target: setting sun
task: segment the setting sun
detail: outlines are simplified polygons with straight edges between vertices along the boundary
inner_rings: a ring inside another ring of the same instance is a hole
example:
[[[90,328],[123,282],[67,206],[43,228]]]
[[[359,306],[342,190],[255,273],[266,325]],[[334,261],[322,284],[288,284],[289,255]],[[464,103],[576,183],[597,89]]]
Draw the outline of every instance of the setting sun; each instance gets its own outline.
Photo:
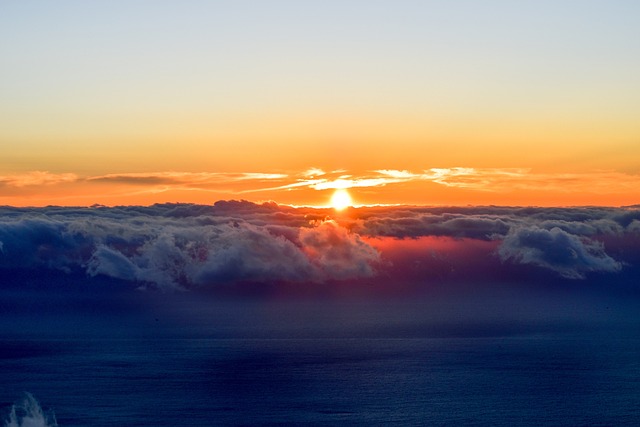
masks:
[[[347,190],[343,189],[337,189],[331,197],[330,206],[339,211],[346,209],[348,207],[352,206],[353,202]]]

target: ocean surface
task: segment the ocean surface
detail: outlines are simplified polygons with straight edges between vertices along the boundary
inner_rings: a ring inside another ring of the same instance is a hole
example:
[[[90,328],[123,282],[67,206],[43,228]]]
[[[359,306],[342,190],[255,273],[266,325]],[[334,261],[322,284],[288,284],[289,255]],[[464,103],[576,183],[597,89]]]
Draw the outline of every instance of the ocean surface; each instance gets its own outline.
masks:
[[[0,333],[0,402],[5,420],[25,391],[32,394],[60,426],[119,426],[310,425],[560,426],[640,425],[640,342],[634,306],[614,307],[610,301],[563,299],[551,309],[540,300],[517,307],[500,298],[471,302],[398,300],[293,301],[213,301],[185,296],[149,296],[138,294],[125,304],[74,297],[76,304],[62,305],[63,296],[41,300],[3,294]]]

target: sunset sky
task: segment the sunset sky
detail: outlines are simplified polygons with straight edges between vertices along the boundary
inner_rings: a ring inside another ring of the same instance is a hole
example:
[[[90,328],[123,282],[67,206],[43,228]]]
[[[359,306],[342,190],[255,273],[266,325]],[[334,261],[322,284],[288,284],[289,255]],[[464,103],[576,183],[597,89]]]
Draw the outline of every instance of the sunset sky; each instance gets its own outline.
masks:
[[[638,33],[639,2],[631,0],[591,1],[243,1],[98,1],[28,1],[0,2],[0,205],[147,205],[160,202],[212,203],[219,199],[272,200],[283,204],[325,206],[336,189],[348,189],[355,204],[478,205],[630,205],[640,203],[640,40]]]

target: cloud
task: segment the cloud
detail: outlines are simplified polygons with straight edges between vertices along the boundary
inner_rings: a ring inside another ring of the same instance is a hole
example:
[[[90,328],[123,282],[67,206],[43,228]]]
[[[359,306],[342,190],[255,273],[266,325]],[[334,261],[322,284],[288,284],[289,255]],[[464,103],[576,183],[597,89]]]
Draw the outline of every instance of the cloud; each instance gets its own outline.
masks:
[[[224,183],[247,181],[261,181],[280,180],[288,177],[286,174],[246,172],[244,173],[222,173],[202,172],[198,173],[186,172],[155,172],[153,173],[132,173],[110,174],[90,177],[86,178],[87,181],[108,182],[115,182],[136,185],[158,184],[177,185],[188,187],[204,187]]]
[[[457,238],[473,238],[485,240],[490,240],[498,236],[505,235],[509,230],[512,223],[517,222],[512,219],[489,215],[459,214],[438,214],[415,212],[408,210],[405,215],[396,217],[372,217],[354,224],[354,230],[365,235],[395,237],[399,238],[429,236],[445,236]]]
[[[375,172],[379,173],[383,175],[398,179],[412,179],[416,177],[416,175],[406,170],[376,170]]]
[[[324,275],[333,279],[344,279],[374,276],[373,265],[380,261],[378,252],[372,247],[363,241],[358,235],[351,233],[333,221],[325,221],[312,228],[304,228],[300,230],[300,240],[305,251],[314,264],[318,266]]]
[[[327,172],[317,169],[310,169],[301,173],[290,172],[282,185],[247,189],[242,192],[290,190],[295,188],[306,187],[319,190],[377,187],[410,182],[429,182],[449,187],[488,192],[502,192],[522,190],[534,191],[582,192],[594,194],[622,193],[632,191],[640,185],[640,176],[613,171],[590,171],[586,173],[539,173],[526,168],[486,168],[453,167],[449,168],[431,168],[415,172],[407,170],[382,169],[361,173],[346,174],[344,170]]]
[[[282,235],[274,235],[266,228],[246,224],[232,227],[225,227],[214,240],[209,239],[209,246],[203,249],[202,262],[191,266],[195,283],[201,285],[242,281],[290,281],[294,282],[318,280],[324,280],[313,267],[310,260],[306,257],[301,247]]]
[[[627,231],[634,233],[640,234],[640,220],[633,220],[627,227]],[[1,246],[0,248],[1,250]]]
[[[69,263],[74,250],[79,250],[83,242],[75,239],[65,232],[65,224],[58,221],[52,221],[45,218],[28,217],[9,222],[0,222],[0,242],[2,242],[2,251],[0,255],[0,268],[38,268],[42,267],[60,269],[65,269]]]
[[[505,263],[504,268],[496,265],[496,269],[507,268],[509,264],[520,265],[524,264],[536,266],[541,269],[554,272],[564,278],[583,279],[591,272],[616,273],[633,265],[623,263],[620,257],[630,260],[632,256],[629,248],[637,246],[637,241],[632,237],[638,229],[640,210],[636,208],[528,208],[487,206],[483,207],[398,207],[362,208],[358,219],[347,226],[360,235],[374,237],[390,237],[398,239],[420,239],[426,237],[439,237],[461,239],[458,251],[469,245],[469,240],[478,241],[497,242],[496,252]],[[603,243],[606,239],[618,250],[613,254],[607,253]],[[462,259],[452,261],[451,268],[460,271]],[[488,256],[487,263],[492,262]]]
[[[584,278],[585,272],[616,272],[623,268],[621,264],[606,254],[601,243],[584,238],[580,238],[556,227],[549,230],[534,226],[527,227],[516,227],[508,233],[499,249],[499,255],[504,260],[511,260],[519,263],[537,265],[554,271],[567,278],[576,279]]]
[[[141,285],[171,289],[204,289],[232,283],[290,283],[303,284],[368,279],[383,281],[402,276],[425,283],[437,277],[444,281],[447,277],[497,279],[525,274],[533,267],[565,278],[584,279],[594,272],[612,274],[637,269],[638,236],[640,213],[639,208],[539,208],[479,207],[362,207],[332,218],[332,209],[298,208],[270,203],[256,204],[245,201],[219,201],[213,205],[169,204],[141,206],[74,208],[20,208],[0,207],[0,271],[51,269],[113,278]]]
[[[0,185],[19,188],[37,186],[47,186],[65,183],[70,183],[78,180],[78,175],[71,173],[66,173],[56,174],[45,171],[32,171],[19,174],[0,176]]]
[[[496,192],[520,190],[549,191],[571,192],[576,191],[582,191],[595,194],[617,193],[631,191],[640,184],[640,176],[613,171],[599,170],[586,173],[538,173],[526,168],[482,168],[455,167],[451,168],[432,168],[416,173],[405,170],[380,170],[374,171],[384,176],[391,177],[395,182],[428,181],[451,187],[463,188],[481,191]]]
[[[321,176],[326,174],[326,172],[321,169],[317,168],[310,168],[302,173],[303,176],[308,178],[312,178],[317,176]]]
[[[95,250],[87,265],[87,273],[92,276],[103,275],[124,280],[134,281],[140,279],[139,269],[126,256],[119,252],[104,245],[99,245]]]
[[[199,288],[239,282],[319,282],[367,277],[373,274],[373,264],[379,259],[377,251],[344,228],[334,223],[305,219],[305,214],[294,215],[291,208],[281,208],[274,204],[257,205],[246,202],[220,202],[213,206],[183,205],[158,205],[150,207],[133,207],[72,209],[56,208],[4,210],[11,213],[0,220],[0,269],[26,269],[47,268],[65,271],[84,271],[91,276],[101,275],[123,280],[166,288]]]
[[[432,182],[451,187],[458,187],[489,191],[496,191],[498,185],[502,182],[524,177],[528,173],[528,169],[482,169],[456,167],[452,168],[433,168],[416,173],[404,170],[381,169],[357,176],[348,175],[335,177],[325,174],[326,178],[309,180],[299,179],[295,186],[307,186],[316,190],[356,188],[385,186],[391,184],[419,181]],[[278,188],[279,189],[291,188],[292,183]]]
[[[500,207],[496,206],[476,207],[401,207],[392,208],[384,207],[365,207],[360,209],[359,220],[350,225],[355,232],[371,236],[409,237],[432,236],[446,236],[458,238],[492,239],[502,239],[514,227],[533,225],[546,229],[559,228],[569,233],[581,236],[617,235],[625,232],[632,223],[640,217],[640,210],[636,209],[595,207],[575,208]]]

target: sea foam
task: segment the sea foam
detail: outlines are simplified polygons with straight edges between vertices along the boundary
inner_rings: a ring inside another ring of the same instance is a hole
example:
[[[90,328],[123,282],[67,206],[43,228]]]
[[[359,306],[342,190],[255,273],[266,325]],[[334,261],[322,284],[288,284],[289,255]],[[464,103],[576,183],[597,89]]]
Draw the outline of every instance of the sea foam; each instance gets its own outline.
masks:
[[[8,416],[4,423],[4,427],[57,427],[58,425],[53,412],[45,413],[34,396],[29,393],[25,393],[21,400],[12,405]]]

